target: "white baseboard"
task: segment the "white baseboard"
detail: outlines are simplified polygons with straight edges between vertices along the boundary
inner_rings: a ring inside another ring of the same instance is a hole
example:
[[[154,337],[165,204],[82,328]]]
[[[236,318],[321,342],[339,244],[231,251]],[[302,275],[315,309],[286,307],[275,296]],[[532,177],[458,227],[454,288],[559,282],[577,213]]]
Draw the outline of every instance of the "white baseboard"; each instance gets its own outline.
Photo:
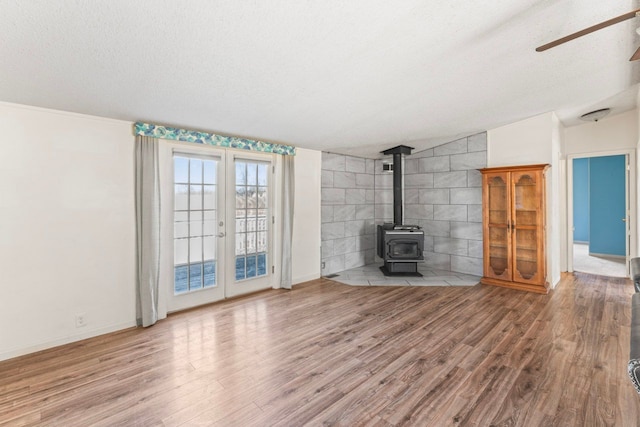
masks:
[[[589,252],[589,256],[591,256],[603,258],[609,258],[613,259],[626,260],[626,256],[620,255],[605,254],[595,253]]]
[[[321,277],[320,272],[316,273],[315,273],[295,278],[292,279],[292,284],[294,285],[312,280],[313,280],[317,279]]]
[[[90,338],[137,326],[135,321],[86,331],[82,333],[69,336],[46,342],[41,343],[26,347],[12,350],[6,352],[0,353],[0,361],[2,361],[40,351]]]

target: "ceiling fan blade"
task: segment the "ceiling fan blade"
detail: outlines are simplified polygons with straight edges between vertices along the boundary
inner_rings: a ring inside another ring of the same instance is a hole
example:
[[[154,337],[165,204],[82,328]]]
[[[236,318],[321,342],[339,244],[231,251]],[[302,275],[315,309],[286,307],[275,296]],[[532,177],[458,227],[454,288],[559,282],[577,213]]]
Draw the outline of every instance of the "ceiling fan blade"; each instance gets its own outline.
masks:
[[[536,52],[541,52],[564,43],[593,32],[618,23],[632,18],[636,16],[640,9],[637,9],[619,16],[589,27],[577,32],[561,38],[536,48]]]
[[[640,47],[639,47],[632,56],[629,60],[630,61],[635,61],[640,59]]]

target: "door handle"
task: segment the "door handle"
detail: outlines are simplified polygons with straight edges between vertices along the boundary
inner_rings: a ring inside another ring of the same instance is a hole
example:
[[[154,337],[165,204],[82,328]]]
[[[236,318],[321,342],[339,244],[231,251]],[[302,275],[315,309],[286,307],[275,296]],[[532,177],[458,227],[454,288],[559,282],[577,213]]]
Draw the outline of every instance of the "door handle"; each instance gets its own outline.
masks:
[[[221,232],[216,235],[216,236],[220,238],[223,237],[225,237],[225,233],[223,232]]]
[[[623,218],[622,221],[625,222],[626,222],[626,218]]]

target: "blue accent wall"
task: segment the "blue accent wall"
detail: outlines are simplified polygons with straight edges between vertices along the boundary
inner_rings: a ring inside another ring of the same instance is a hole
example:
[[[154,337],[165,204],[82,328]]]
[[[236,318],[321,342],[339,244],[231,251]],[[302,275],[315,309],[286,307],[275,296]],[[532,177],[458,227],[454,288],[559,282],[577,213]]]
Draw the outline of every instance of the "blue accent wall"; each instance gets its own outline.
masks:
[[[573,238],[574,242],[589,242],[589,158],[573,159],[573,215],[574,231]]]
[[[625,208],[625,155],[616,156],[595,157],[589,159],[589,188],[590,192],[589,223],[589,231],[590,253],[626,256],[625,223],[621,220],[626,217]]]

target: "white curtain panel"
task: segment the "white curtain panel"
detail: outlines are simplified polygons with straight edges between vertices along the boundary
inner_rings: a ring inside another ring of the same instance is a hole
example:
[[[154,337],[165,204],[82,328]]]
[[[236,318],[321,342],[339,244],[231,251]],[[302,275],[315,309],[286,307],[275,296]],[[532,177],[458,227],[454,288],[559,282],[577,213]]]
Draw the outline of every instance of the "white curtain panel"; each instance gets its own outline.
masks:
[[[136,288],[137,304],[136,309],[137,325],[145,327],[153,325],[158,319],[158,306],[160,255],[160,193],[159,170],[159,145],[157,139],[144,136],[136,136],[135,159],[136,174],[135,191],[136,204],[137,260],[137,277]]]
[[[292,289],[292,243],[293,227],[295,182],[294,178],[295,164],[295,156],[285,155],[283,159],[283,219],[282,244],[281,287],[287,289]]]

